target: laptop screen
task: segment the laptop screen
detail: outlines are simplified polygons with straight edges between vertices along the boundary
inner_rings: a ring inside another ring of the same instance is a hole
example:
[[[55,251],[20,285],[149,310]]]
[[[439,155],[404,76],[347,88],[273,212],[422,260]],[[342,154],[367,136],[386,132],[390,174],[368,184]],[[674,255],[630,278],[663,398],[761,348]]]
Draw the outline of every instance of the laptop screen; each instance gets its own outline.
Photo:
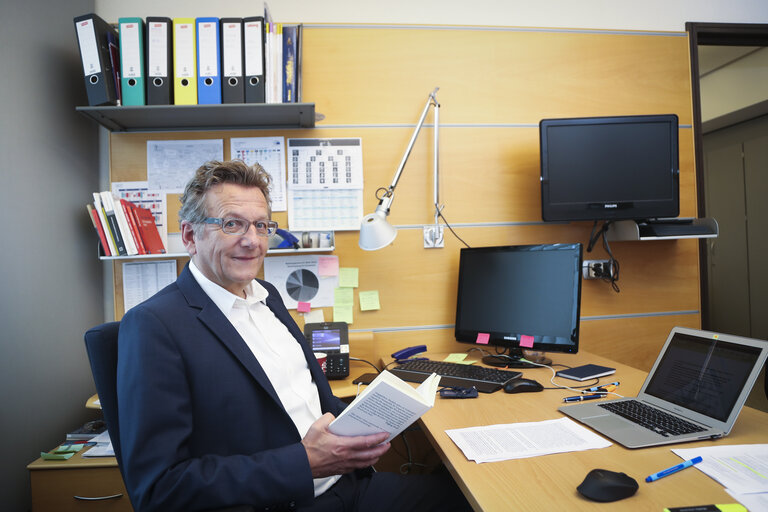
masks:
[[[645,393],[713,418],[719,421],[726,421],[737,401],[750,375],[761,352],[761,348],[736,344],[716,339],[697,337],[677,332],[671,340],[652,377],[646,386]]]

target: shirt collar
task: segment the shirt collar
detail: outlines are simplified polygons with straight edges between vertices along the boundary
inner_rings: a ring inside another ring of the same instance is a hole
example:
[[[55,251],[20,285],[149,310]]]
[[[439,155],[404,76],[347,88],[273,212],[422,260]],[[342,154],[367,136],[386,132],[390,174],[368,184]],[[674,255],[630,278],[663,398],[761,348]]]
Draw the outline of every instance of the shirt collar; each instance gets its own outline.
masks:
[[[255,280],[251,281],[245,288],[246,298],[239,297],[213,282],[204,275],[190,259],[189,265],[190,271],[197,282],[209,297],[219,308],[222,312],[227,313],[232,309],[234,305],[238,300],[245,301],[248,306],[258,302],[264,302],[270,293],[259,283]]]

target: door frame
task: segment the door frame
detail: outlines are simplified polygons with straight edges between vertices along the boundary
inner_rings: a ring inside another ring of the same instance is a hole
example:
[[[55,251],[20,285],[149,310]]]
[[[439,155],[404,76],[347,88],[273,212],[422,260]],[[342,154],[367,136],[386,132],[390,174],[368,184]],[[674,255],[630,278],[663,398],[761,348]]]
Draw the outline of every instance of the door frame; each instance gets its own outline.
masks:
[[[768,24],[707,23],[703,22],[686,22],[685,28],[688,35],[690,60],[695,166],[695,179],[697,194],[697,216],[702,217],[705,206],[703,144],[703,135],[701,113],[701,97],[699,75],[698,46],[703,45],[734,46],[768,46]],[[706,239],[699,239],[700,310],[701,312],[702,328],[710,329],[709,321],[708,260],[706,245]],[[768,381],[766,384],[768,392]]]

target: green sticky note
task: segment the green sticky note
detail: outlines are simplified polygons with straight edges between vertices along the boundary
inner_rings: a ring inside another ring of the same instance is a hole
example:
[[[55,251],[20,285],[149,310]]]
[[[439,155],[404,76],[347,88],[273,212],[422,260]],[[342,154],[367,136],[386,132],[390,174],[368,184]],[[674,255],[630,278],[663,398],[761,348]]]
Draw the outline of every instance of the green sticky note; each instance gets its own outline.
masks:
[[[51,452],[56,454],[67,453],[75,453],[81,450],[84,445],[83,443],[78,444],[63,444]]]
[[[353,288],[336,288],[334,291],[334,307],[339,306],[347,306],[352,307],[354,302]]]
[[[358,287],[358,283],[359,269],[352,267],[343,267],[339,269],[338,282],[338,286],[342,288],[354,288]]]
[[[373,290],[369,291],[359,291],[358,295],[360,311],[380,310],[380,305],[379,294],[378,290]]]
[[[346,322],[348,325],[353,323],[353,309],[351,305],[335,305],[333,308],[333,322]]]
[[[467,356],[467,354],[461,353],[452,353],[447,356],[444,360],[444,361],[449,362],[457,362],[455,363],[463,362],[464,360]]]
[[[62,453],[45,452],[41,452],[41,458],[44,460],[67,460],[71,458],[74,454],[74,452]]]

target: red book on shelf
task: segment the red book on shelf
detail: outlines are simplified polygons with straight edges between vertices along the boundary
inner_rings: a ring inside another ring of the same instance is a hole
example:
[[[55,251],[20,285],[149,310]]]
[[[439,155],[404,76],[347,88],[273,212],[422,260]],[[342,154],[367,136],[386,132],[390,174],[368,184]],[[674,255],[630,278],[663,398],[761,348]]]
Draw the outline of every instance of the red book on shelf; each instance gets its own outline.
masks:
[[[104,230],[101,224],[101,221],[95,208],[91,205],[87,204],[87,208],[90,217],[99,237],[103,252],[105,256],[111,256],[111,254]]]
[[[126,220],[128,224],[136,244],[137,252],[141,255],[146,254],[146,250],[139,232],[138,225],[133,210],[137,206],[132,203],[124,199],[119,199],[124,212]]]
[[[166,252],[152,213],[150,210],[136,205],[135,212],[138,223],[139,231],[147,254],[165,254]]]

